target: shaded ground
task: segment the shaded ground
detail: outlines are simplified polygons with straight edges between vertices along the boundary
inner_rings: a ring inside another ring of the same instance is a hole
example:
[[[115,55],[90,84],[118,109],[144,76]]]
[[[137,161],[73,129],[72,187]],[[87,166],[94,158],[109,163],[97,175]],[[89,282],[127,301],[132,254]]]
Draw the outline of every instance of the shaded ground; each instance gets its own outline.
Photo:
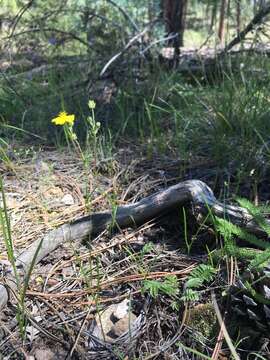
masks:
[[[25,333],[23,341],[16,317],[17,311],[14,298],[1,316],[1,332],[0,353],[7,359],[27,358],[35,359],[98,358],[111,359],[200,359],[186,348],[192,348],[210,357],[216,344],[218,331],[214,309],[209,300],[211,289],[219,290],[222,283],[219,277],[203,291],[203,300],[192,305],[191,310],[180,301],[184,282],[195,265],[205,259],[204,246],[216,247],[212,231],[205,226],[197,235],[190,255],[185,255],[184,226],[179,211],[135,229],[129,229],[113,234],[108,231],[99,235],[96,239],[86,239],[85,243],[69,243],[56,250],[34,269],[26,295],[25,304],[26,323],[23,327]],[[192,163],[162,156],[155,155],[149,160],[135,148],[122,148],[114,158],[99,162],[85,173],[79,161],[73,153],[51,150],[33,151],[13,161],[13,169],[8,170],[5,164],[1,166],[15,249],[18,254],[32,242],[54,228],[82,216],[90,211],[97,212],[128,202],[132,202],[174,183],[190,178],[196,178],[206,181],[213,188],[219,184],[213,165],[203,159],[193,159]],[[102,339],[93,339],[93,329],[98,315],[113,304],[121,303],[125,299],[129,300],[130,308],[135,317],[137,327],[114,339],[115,343],[104,343]],[[149,280],[165,281],[169,275],[175,275],[177,279],[178,294],[172,296],[163,292],[153,297],[150,290],[143,291]],[[193,217],[188,212],[187,236],[194,234],[195,224]],[[3,242],[1,242],[2,277],[4,277],[7,259]]]
[[[163,295],[155,301],[141,291],[144,280],[162,278],[169,274],[175,274],[182,281],[196,262],[195,258],[185,256],[179,248],[181,233],[177,217],[175,223],[168,225],[171,221],[171,217],[161,221],[157,220],[138,229],[130,229],[115,235],[107,233],[85,244],[68,244],[58,249],[37,266],[32,276],[26,300],[28,324],[26,339],[22,344],[19,335],[19,326],[11,326],[16,316],[16,307],[9,306],[2,316],[2,324],[6,336],[1,345],[1,352],[14,358],[32,353],[37,359],[40,350],[44,351],[50,349],[52,358],[64,358],[70,353],[80,358],[89,356],[90,327],[98,302],[100,309],[125,298],[131,299],[136,305],[137,315],[144,309],[147,314],[142,329],[136,335],[139,343],[136,347],[136,353],[140,348],[141,358],[168,348],[165,353],[174,351],[178,348],[175,344],[180,336],[181,316],[175,314],[170,307],[171,299]],[[2,166],[7,204],[9,209],[15,249],[19,252],[33,241],[55,227],[81,216],[87,212],[85,203],[86,187],[90,189],[90,211],[100,211],[111,207],[112,202],[122,203],[134,201],[181,179],[180,170],[183,164],[172,159],[169,166],[164,167],[168,159],[156,158],[155,165],[149,160],[142,157],[139,161],[132,159],[133,149],[119,150],[118,157],[99,164],[86,175],[74,154],[54,151],[35,152],[18,163],[14,162],[14,171],[8,171]],[[3,263],[7,261],[3,242],[0,256]],[[146,253],[142,252],[143,246],[151,242],[155,243]],[[81,327],[80,338],[76,337]],[[154,325],[155,333],[151,330]],[[164,344],[158,345],[161,340]]]

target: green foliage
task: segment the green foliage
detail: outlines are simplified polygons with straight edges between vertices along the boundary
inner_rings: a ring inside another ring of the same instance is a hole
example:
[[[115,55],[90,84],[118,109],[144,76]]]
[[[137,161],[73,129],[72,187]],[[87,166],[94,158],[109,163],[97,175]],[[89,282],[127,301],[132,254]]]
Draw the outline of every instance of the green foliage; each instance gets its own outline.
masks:
[[[13,268],[15,273],[15,277],[17,281],[17,286],[19,286],[18,277],[15,263],[16,261],[14,251],[14,246],[12,236],[11,226],[8,212],[5,193],[2,178],[0,178],[1,200],[2,203],[0,209],[0,216],[1,230],[7,253],[8,257],[8,259],[10,262]]]
[[[140,254],[142,257],[147,254],[154,250],[154,244],[151,242],[147,242],[143,247],[140,253]]]
[[[116,98],[117,106],[115,113],[116,122],[121,135],[137,135],[143,143],[147,144],[149,157],[155,148],[165,153],[170,146],[183,158],[194,155],[211,156],[212,161],[221,169],[230,167],[229,173],[235,172],[240,182],[243,177],[250,176],[250,180],[256,180],[262,172],[266,171],[270,163],[269,158],[270,153],[267,149],[267,135],[270,130],[268,119],[269,114],[268,97],[269,89],[269,62],[260,57],[230,58],[226,59],[229,65],[211,80],[203,72],[201,78],[193,75],[189,78],[176,72],[167,73],[160,69],[156,69],[141,86],[135,89],[131,82],[126,82]],[[248,72],[249,67],[266,69],[266,80],[262,85],[257,77]],[[244,79],[232,70],[239,68],[240,64],[244,66],[242,71]]]
[[[99,121],[96,121],[95,114],[95,109],[96,105],[94,101],[89,99],[88,103],[88,107],[91,113],[91,115],[87,116],[86,121],[87,132],[86,133],[86,148],[88,152],[92,151],[95,162],[97,162],[98,150],[98,134],[100,130],[101,124]]]
[[[212,266],[207,264],[201,264],[197,266],[196,266],[189,275],[187,280],[185,284],[185,289],[183,294],[181,298],[182,301],[187,302],[193,302],[199,300],[199,291],[198,291],[204,284],[208,283],[213,280],[217,270]]]
[[[256,206],[246,199],[237,199],[237,200],[240,205],[241,206],[247,209],[248,211],[253,217],[255,221],[261,229],[265,231],[268,236],[270,236],[270,226],[267,222],[264,215],[264,212],[267,211],[267,207],[258,207]]]
[[[17,304],[17,308],[16,317],[18,321],[20,333],[21,337],[24,339],[26,331],[27,320],[26,311],[25,300],[26,292],[30,279],[36,260],[37,256],[42,244],[43,239],[39,243],[30,264],[29,264],[28,268],[24,269],[26,272],[25,277],[23,283],[17,268],[16,263],[15,250],[12,237],[12,231],[8,211],[6,200],[5,192],[2,178],[0,178],[0,191],[1,199],[2,203],[0,207],[0,227],[2,234],[8,257],[10,263],[13,271],[16,283],[17,291],[16,295],[18,300]]]
[[[250,262],[249,265],[249,269],[252,270],[260,271],[261,270],[268,264],[269,264],[270,256],[270,249],[267,249],[262,252],[257,253],[254,257]]]
[[[216,218],[216,227],[217,231],[221,234],[224,240],[224,249],[225,254],[229,255],[248,262],[250,270],[260,271],[266,265],[270,258],[270,246],[269,242],[263,240],[250,233],[236,225],[224,219],[220,219]],[[257,207],[249,201],[245,199],[238,199],[238,203],[243,207],[247,209],[249,213],[253,216],[260,228],[264,230],[269,237],[270,231],[269,233],[270,228],[264,216],[264,211],[268,209],[265,207]],[[252,245],[258,248],[264,249],[264,251],[259,251],[247,249],[242,248],[237,245],[237,238],[246,241]]]
[[[0,137],[0,159],[9,169],[13,169],[13,165],[12,160],[11,160],[9,155],[8,154],[8,149],[9,145],[8,144],[5,140]]]
[[[205,264],[201,264],[198,266],[194,268],[196,269],[193,269],[190,275],[190,280],[200,280],[200,284],[197,284],[195,287],[199,287],[200,286],[205,282],[209,282],[212,281],[217,270],[210,265]],[[192,286],[192,283],[188,286],[188,282],[186,285],[188,287],[194,287],[195,286]]]
[[[197,289],[187,288],[184,292],[181,298],[181,300],[185,303],[190,302],[194,302],[199,301],[200,295],[199,296],[199,291]]]
[[[245,230],[234,224],[233,224],[227,220],[218,218],[216,218],[216,228],[219,233],[223,236],[225,243],[225,248],[226,246],[230,247],[234,246],[234,242],[233,241],[236,237],[241,239],[250,243],[250,244],[263,249],[269,249],[270,247],[270,243],[259,238]]]
[[[179,292],[179,283],[177,277],[174,275],[168,275],[162,281],[154,280],[144,280],[142,288],[142,292],[147,293],[148,293],[154,298],[155,298],[159,295],[164,294],[168,296],[173,298],[177,297],[177,296]]]

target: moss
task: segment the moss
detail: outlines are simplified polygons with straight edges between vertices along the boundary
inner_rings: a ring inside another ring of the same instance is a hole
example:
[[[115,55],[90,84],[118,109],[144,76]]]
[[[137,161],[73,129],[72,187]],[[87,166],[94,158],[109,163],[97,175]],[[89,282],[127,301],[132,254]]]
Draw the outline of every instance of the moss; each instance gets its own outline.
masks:
[[[210,303],[206,303],[204,304],[199,304],[188,310],[186,325],[190,326],[192,328],[196,331],[202,334],[204,337],[209,338],[213,336],[216,332],[216,314],[212,304]]]

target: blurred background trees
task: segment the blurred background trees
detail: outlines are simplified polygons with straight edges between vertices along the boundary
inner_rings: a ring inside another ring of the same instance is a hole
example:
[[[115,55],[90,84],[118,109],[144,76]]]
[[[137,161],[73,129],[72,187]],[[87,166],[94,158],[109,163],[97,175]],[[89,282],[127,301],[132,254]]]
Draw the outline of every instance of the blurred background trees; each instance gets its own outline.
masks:
[[[266,1],[228,0],[150,0],[146,2],[141,0],[132,1],[124,0],[58,0],[2,0],[0,12],[0,36],[1,40],[0,73],[0,89],[1,95],[0,112],[4,122],[45,134],[50,131],[46,119],[55,114],[61,105],[73,112],[83,114],[88,100],[91,96],[102,103],[102,117],[107,121],[119,107],[119,103],[130,96],[140,100],[139,89],[143,94],[146,79],[150,79],[154,74],[168,71],[171,67],[180,69],[185,66],[191,74],[194,68],[194,57],[187,56],[187,50],[194,54],[196,50],[203,51],[208,57],[206,49],[216,50],[221,49],[243,30],[256,14],[267,7]],[[256,26],[241,40],[241,44],[253,48],[259,45],[267,46],[269,34],[266,12]]]
[[[166,42],[160,42],[159,47],[173,44],[179,52],[179,47],[186,46],[199,47],[205,40],[209,46],[219,46],[230,40],[235,34],[239,33],[258,11],[265,6],[265,1],[227,0],[164,0],[156,1],[98,0],[94,2],[89,0],[60,0],[56,2],[52,0],[45,1],[39,0],[2,0],[0,13],[1,45],[2,50],[12,51],[17,54],[26,51],[36,51],[41,56],[93,53],[92,55],[102,54],[103,60],[122,48],[132,36],[148,27],[148,31],[142,40],[147,41],[151,38],[156,40],[158,36],[179,35]]]

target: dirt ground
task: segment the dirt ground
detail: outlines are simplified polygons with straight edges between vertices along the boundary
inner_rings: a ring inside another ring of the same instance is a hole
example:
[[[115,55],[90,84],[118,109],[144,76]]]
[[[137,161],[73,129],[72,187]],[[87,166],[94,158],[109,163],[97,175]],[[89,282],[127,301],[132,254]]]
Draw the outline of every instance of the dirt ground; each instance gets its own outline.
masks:
[[[201,301],[194,304],[189,308],[180,301],[185,280],[195,266],[206,258],[205,248],[200,247],[201,242],[215,247],[213,234],[207,227],[197,235],[191,254],[187,255],[180,211],[154,220],[138,228],[130,228],[116,232],[105,231],[93,239],[87,239],[83,242],[67,243],[57,249],[38,264],[33,270],[23,303],[23,325],[18,318],[20,303],[12,294],[8,305],[0,316],[1,333],[0,350],[3,359],[106,359],[195,359],[200,357],[189,352],[190,347],[211,357],[218,333],[215,312],[210,300],[210,291],[220,286],[218,280],[209,286]],[[37,150],[24,148],[19,156],[15,156],[11,166],[3,163],[0,168],[4,183],[4,189],[10,221],[15,254],[19,254],[33,242],[60,225],[70,222],[86,214],[110,209],[114,206],[133,202],[175,183],[191,178],[205,181],[214,188],[218,183],[213,164],[198,158],[188,161],[156,154],[150,159],[135,148],[122,148],[114,157],[95,163],[86,171],[73,152],[50,149]],[[106,329],[107,333],[97,338],[97,323],[103,321],[102,328],[113,322],[113,306],[120,304],[123,309],[125,302],[129,304],[129,314],[125,322],[121,319],[122,330],[114,328],[115,334],[109,339],[106,334],[111,332],[112,328]],[[155,297],[145,288],[147,280],[165,280],[170,275],[175,275],[179,293],[176,297],[161,293]],[[3,283],[8,264],[5,243],[1,239],[1,274]],[[188,237],[193,233],[196,226],[194,218],[188,213]],[[108,320],[104,319],[105,313],[109,314]]]
[[[95,358],[98,353],[105,358],[132,358],[135,353],[140,359],[152,354],[155,359],[160,353],[183,352],[176,344],[182,333],[181,316],[175,314],[170,307],[171,299],[161,296],[154,300],[146,293],[141,292],[144,279],[161,279],[170,274],[176,275],[181,283],[196,263],[196,258],[184,256],[178,239],[181,235],[177,222],[170,224],[171,219],[157,219],[139,228],[128,229],[112,234],[108,232],[100,234],[96,239],[87,239],[85,243],[67,243],[60,247],[37,265],[32,273],[25,300],[25,314],[26,319],[24,336],[20,332],[20,327],[16,317],[18,310],[16,306],[17,300],[13,297],[1,316],[2,337],[0,350],[3,358],[8,359],[24,358],[37,359]],[[168,167],[168,159],[156,156],[155,162],[142,156],[137,160],[133,158],[134,149],[120,149],[116,157],[98,162],[87,174],[74,154],[67,151],[23,149],[24,153],[14,159],[10,169],[4,163],[1,168],[15,251],[18,255],[35,240],[40,238],[53,229],[91,212],[96,212],[111,208],[113,203],[122,204],[135,201],[149,194],[181,180],[181,169],[186,167],[185,163],[171,158]],[[139,326],[128,342],[122,340],[113,344],[90,346],[91,334],[97,308],[102,311],[113,304],[121,303],[125,299],[130,299]],[[4,242],[1,240],[1,258],[3,279],[8,263]],[[154,244],[144,255],[142,251],[144,244]],[[119,355],[114,348],[119,347]]]

